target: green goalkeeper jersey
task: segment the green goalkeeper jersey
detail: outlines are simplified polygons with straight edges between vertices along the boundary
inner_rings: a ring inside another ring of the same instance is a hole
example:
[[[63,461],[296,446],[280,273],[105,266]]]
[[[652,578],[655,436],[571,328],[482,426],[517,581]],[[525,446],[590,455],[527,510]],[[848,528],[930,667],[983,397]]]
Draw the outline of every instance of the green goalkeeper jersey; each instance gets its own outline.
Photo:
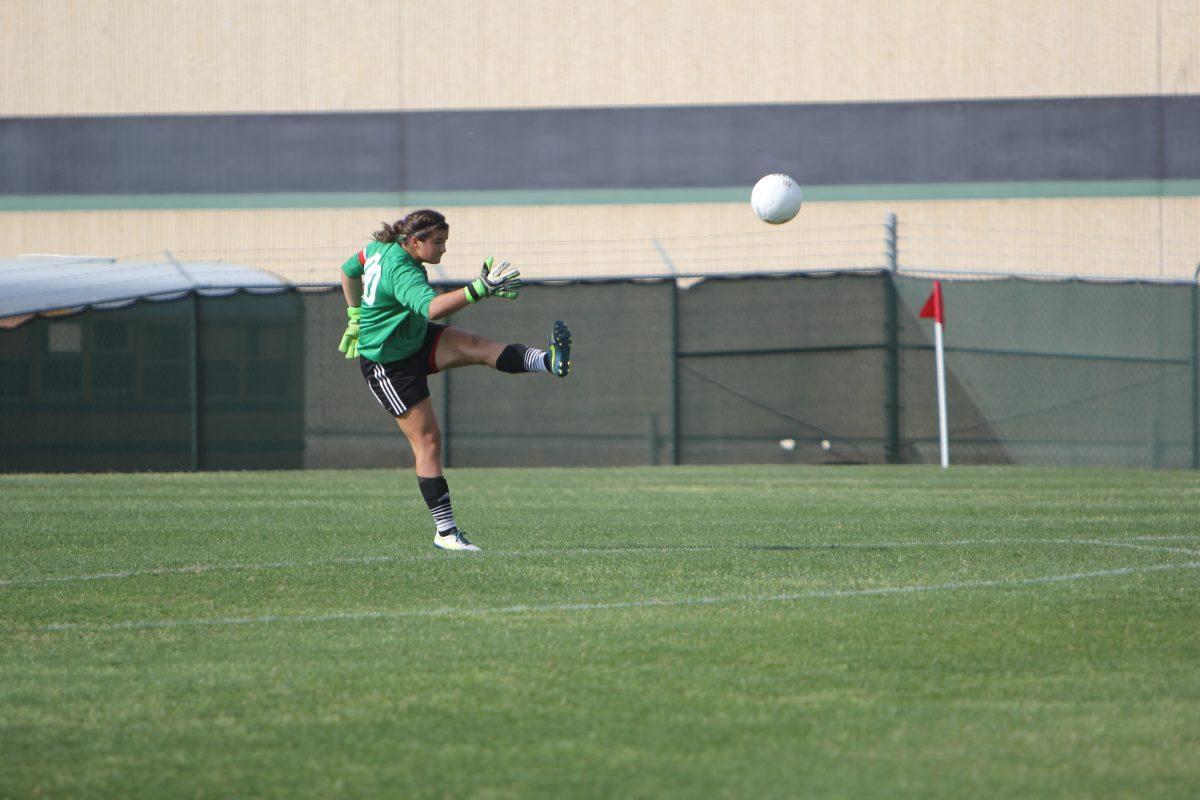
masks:
[[[362,277],[363,288],[358,346],[358,353],[371,361],[384,363],[403,359],[421,348],[427,330],[429,307],[435,295],[423,266],[419,264],[398,244],[373,242],[345,261],[341,268],[348,277]]]

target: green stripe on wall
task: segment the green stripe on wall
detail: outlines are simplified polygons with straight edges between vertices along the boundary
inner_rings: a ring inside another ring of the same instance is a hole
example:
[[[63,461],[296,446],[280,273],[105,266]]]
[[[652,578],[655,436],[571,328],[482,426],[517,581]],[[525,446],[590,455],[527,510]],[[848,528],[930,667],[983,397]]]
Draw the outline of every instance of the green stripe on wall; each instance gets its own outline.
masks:
[[[527,190],[395,192],[344,192],[215,194],[47,195],[0,195],[0,212],[125,210],[333,208],[564,205],[669,204],[748,202],[750,186],[690,188],[634,189]],[[807,202],[970,200],[1034,198],[1159,197],[1200,197],[1200,180],[1128,180],[1124,181],[1070,181],[888,184],[804,187]]]

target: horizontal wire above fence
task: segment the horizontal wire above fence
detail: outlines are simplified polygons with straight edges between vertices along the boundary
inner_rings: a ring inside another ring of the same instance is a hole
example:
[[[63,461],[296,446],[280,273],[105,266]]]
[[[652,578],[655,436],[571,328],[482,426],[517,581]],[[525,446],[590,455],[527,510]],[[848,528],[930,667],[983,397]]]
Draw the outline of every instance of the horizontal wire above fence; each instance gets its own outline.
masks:
[[[513,261],[529,279],[553,280],[698,275],[877,268],[891,264],[902,271],[999,276],[1045,274],[1059,277],[1177,280],[1191,277],[1200,259],[1200,240],[1019,227],[954,224],[898,219],[895,242],[890,242],[886,223],[804,227],[798,224],[689,234],[537,239],[452,240],[444,264],[429,266],[430,277],[442,281],[465,280],[474,275],[482,258],[492,254]],[[296,284],[323,284],[336,279],[341,265],[368,237],[359,242],[308,244],[290,243],[282,247],[171,249],[182,260],[222,261],[261,268]],[[161,252],[122,257],[161,260]]]

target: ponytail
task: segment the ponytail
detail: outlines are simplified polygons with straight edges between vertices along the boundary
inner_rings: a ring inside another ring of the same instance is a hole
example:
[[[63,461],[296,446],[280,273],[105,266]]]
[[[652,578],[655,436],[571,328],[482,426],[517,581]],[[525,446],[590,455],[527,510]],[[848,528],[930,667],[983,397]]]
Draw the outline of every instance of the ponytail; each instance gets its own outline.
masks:
[[[401,243],[411,235],[422,241],[432,233],[440,230],[449,233],[449,226],[444,215],[434,210],[428,209],[414,211],[392,224],[382,223],[383,228],[374,234],[374,240],[383,243]]]

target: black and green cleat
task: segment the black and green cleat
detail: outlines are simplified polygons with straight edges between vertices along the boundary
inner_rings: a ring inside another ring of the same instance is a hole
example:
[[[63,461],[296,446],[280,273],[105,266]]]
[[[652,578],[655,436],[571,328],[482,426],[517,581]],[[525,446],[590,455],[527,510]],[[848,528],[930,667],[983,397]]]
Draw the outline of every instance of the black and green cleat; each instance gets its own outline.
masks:
[[[562,378],[569,374],[571,367],[570,355],[571,345],[571,332],[565,323],[561,321],[555,321],[549,338],[548,361],[549,371]]]

